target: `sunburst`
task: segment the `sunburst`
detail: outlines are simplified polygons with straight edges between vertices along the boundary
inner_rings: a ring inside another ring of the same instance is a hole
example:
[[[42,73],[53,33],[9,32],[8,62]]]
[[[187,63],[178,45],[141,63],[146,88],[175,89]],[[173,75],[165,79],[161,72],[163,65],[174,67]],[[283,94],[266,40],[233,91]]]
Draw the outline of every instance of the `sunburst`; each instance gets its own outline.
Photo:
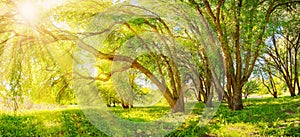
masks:
[[[38,5],[36,3],[29,1],[24,1],[26,2],[19,3],[18,6],[18,12],[23,22],[24,21],[25,21],[29,23],[35,23],[37,21],[39,14]]]

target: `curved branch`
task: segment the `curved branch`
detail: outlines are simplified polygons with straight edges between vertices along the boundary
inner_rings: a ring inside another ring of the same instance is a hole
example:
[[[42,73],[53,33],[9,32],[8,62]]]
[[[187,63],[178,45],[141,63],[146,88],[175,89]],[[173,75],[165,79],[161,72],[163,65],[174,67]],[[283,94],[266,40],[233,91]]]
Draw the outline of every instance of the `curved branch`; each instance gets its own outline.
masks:
[[[87,44],[80,40],[79,41],[78,46],[82,49],[87,51],[94,55],[97,58],[112,61],[119,61],[131,63],[130,69],[131,68],[136,69],[140,71],[154,83],[159,89],[167,100],[170,105],[173,104],[173,105],[176,104],[175,100],[173,100],[172,95],[166,86],[159,81],[154,75],[153,73],[152,73],[138,62],[135,60],[129,57],[121,55],[116,55],[106,54],[101,52],[97,50],[93,47]]]

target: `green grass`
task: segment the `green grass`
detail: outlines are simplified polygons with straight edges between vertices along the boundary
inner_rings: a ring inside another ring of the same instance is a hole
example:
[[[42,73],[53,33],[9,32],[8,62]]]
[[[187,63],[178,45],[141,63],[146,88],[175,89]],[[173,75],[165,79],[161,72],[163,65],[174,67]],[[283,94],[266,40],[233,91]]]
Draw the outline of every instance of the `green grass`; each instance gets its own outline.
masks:
[[[198,104],[191,116],[182,126],[178,127],[176,131],[172,132],[167,136],[300,136],[300,96],[292,98],[290,97],[283,97],[276,99],[272,98],[252,99],[244,100],[245,109],[238,111],[230,111],[225,103],[222,103],[216,114],[207,125],[199,126],[198,120],[202,120],[197,115],[201,114],[203,104]],[[2,114],[0,117],[0,136],[106,136],[86,119],[82,111],[78,108],[74,108],[70,109],[51,110],[37,111],[15,114]],[[112,112],[119,116],[129,120],[139,122],[152,121],[168,113],[169,108],[164,106],[154,106],[147,108],[147,107],[124,110],[121,107],[111,108]]]
[[[51,110],[43,111],[37,111],[32,113],[24,114],[3,114],[0,119],[0,136],[40,136],[105,136],[105,134],[101,132],[95,127],[85,118],[83,113],[78,109],[64,109],[60,110],[50,111]]]
[[[171,136],[300,136],[300,97],[298,96],[293,98],[289,97],[283,97],[276,99],[272,98],[252,99],[244,100],[244,104],[245,108],[240,111],[230,111],[225,103],[222,104],[213,119],[209,123],[208,125],[201,127],[195,125],[197,124],[191,124],[186,128],[173,132]]]
[[[166,114],[170,112],[170,108],[167,106],[161,106],[143,107],[136,107],[129,109],[123,109],[119,106],[120,107],[114,107],[110,108],[112,112],[114,112],[116,115],[129,120],[132,121],[139,122],[143,122],[154,121],[160,118]]]

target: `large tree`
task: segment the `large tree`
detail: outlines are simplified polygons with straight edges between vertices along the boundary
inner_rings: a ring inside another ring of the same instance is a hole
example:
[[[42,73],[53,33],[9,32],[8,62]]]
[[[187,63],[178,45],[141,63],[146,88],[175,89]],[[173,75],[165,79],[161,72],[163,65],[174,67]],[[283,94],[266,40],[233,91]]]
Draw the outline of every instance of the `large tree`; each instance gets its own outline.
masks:
[[[199,13],[200,18],[205,18],[209,20],[209,24],[213,26],[218,35],[218,38],[221,44],[222,51],[224,58],[223,62],[226,70],[226,81],[227,81],[225,93],[229,106],[233,110],[239,110],[243,109],[242,96],[242,89],[244,85],[248,80],[254,68],[256,61],[260,54],[263,44],[265,35],[272,13],[278,8],[285,5],[299,2],[297,1],[287,1],[265,0],[261,1],[241,0],[233,0],[229,1],[223,0],[213,1],[201,0],[203,1],[189,0],[185,1],[195,8]]]

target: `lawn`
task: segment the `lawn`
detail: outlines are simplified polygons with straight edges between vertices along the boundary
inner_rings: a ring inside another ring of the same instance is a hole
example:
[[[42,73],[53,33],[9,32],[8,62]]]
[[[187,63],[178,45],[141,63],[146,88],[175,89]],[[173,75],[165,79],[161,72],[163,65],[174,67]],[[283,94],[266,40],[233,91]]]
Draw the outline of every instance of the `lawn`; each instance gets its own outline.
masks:
[[[244,100],[245,109],[241,111],[230,111],[225,103],[222,103],[216,114],[207,125],[199,126],[197,114],[201,114],[201,110],[196,108],[203,108],[203,104],[197,104],[195,109],[191,115],[190,119],[167,136],[300,136],[300,96],[292,98],[290,97],[281,97],[277,99],[272,98],[250,99]],[[32,111],[14,114],[2,114],[0,120],[0,136],[107,136],[92,125],[79,108],[66,108],[68,109],[50,110],[46,110]],[[120,107],[112,108],[110,109],[119,116],[136,122],[142,122],[155,120],[165,114],[169,111],[168,107],[160,106],[154,106],[152,107],[134,108],[132,109],[124,110]]]

